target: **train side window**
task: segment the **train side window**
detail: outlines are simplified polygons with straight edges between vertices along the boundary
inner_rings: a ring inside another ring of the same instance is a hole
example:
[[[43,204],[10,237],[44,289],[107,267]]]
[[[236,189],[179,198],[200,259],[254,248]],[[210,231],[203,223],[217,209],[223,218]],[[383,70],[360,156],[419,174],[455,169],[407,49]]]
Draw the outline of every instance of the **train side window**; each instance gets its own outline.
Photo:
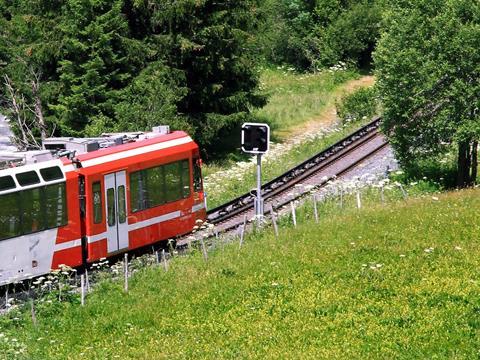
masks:
[[[25,172],[16,174],[17,181],[18,181],[21,186],[26,186],[35,184],[40,182],[38,175],[35,171],[29,171]]]
[[[146,190],[145,171],[140,171],[134,172],[130,174],[130,204],[132,212],[136,212],[142,210],[146,208]]]
[[[194,177],[193,180],[194,191],[197,192],[201,192],[203,189],[200,161],[200,159],[198,158],[193,160],[193,173]]]
[[[66,187],[65,183],[60,183],[21,191],[0,196],[0,240],[7,238],[30,234],[35,232],[58,227],[68,224],[66,197]]]
[[[175,162],[165,165],[164,164],[165,180],[165,185],[166,201],[170,202],[178,200],[182,198],[181,191],[181,183],[180,162]]]
[[[110,227],[115,225],[116,224],[115,203],[115,196],[114,189],[110,187],[107,191],[107,216],[108,224]]]
[[[46,228],[52,228],[61,226],[66,225],[68,221],[67,216],[66,200],[65,183],[47,185],[44,189],[45,190],[44,201],[45,206],[44,210],[46,218]]]
[[[122,185],[117,188],[118,193],[118,202],[117,206],[118,210],[118,222],[121,224],[125,223],[126,219],[125,198],[125,185]]]
[[[94,224],[98,224],[102,222],[103,221],[102,202],[101,186],[100,182],[94,182],[92,185],[92,196],[93,212],[93,216]]]
[[[191,195],[190,194],[190,168],[189,161],[187,160],[183,160],[180,162],[181,172],[182,193],[182,198],[186,198]]]
[[[0,191],[3,191],[15,188],[16,187],[15,183],[13,179],[10,175],[6,175],[8,176],[4,176],[0,177]]]
[[[21,223],[19,207],[19,192],[7,194],[0,196],[0,240],[17,236],[21,234]]]
[[[43,200],[41,194],[41,188],[35,188],[31,189],[22,191],[21,195],[22,223],[22,229],[24,234],[27,234],[39,231],[45,229],[45,211],[42,211],[42,207],[41,205]]]
[[[130,173],[130,201],[131,211],[134,212],[151,208],[169,202],[177,201],[190,195],[190,173],[189,160],[183,160],[164,165],[151,168]]]
[[[163,204],[166,202],[166,198],[164,190],[165,186],[164,169],[162,165],[158,167],[151,168],[146,171],[148,180],[148,208]]]
[[[65,178],[59,166],[53,166],[55,167],[51,167],[40,169],[40,173],[44,181],[52,181],[61,179]]]

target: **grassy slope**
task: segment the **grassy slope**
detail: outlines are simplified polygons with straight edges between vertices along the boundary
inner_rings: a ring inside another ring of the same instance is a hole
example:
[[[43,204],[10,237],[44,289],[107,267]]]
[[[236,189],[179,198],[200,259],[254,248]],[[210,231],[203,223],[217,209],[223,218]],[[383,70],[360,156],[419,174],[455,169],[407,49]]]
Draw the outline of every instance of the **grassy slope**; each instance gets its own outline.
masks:
[[[350,71],[328,72],[324,72],[313,74],[298,74],[294,72],[283,69],[267,69],[263,71],[261,79],[262,88],[269,94],[269,102],[265,107],[257,111],[256,114],[259,118],[264,119],[270,123],[274,131],[274,138],[284,139],[290,134],[289,130],[320,116],[327,105],[331,105],[334,101],[342,84],[347,81],[358,77],[357,73]]]
[[[29,357],[37,359],[124,358],[301,358],[477,358],[480,347],[480,289],[478,275],[480,261],[478,213],[480,209],[480,190],[442,194],[437,201],[430,197],[399,202],[383,207],[378,205],[360,210],[348,209],[341,213],[332,212],[317,225],[304,218],[298,230],[282,227],[280,239],[276,241],[269,233],[249,236],[241,250],[234,244],[210,254],[209,264],[205,264],[199,253],[174,260],[169,273],[157,268],[139,272],[133,277],[130,294],[123,294],[120,284],[107,283],[89,297],[87,307],[66,305],[64,309],[38,314],[39,328],[34,330],[27,319],[0,330],[28,345]]]
[[[261,80],[263,89],[270,95],[268,104],[262,109],[256,112],[257,117],[271,123],[273,138],[284,141],[293,129],[297,129],[307,122],[315,119],[323,113],[327,107],[331,105],[340,92],[341,87],[346,81],[356,78],[359,74],[349,71],[331,72],[324,72],[316,74],[297,74],[282,68],[280,69],[264,69]],[[207,178],[206,189],[209,196],[209,209],[217,206],[248,191],[255,186],[254,168],[236,171],[235,176],[221,174],[230,168],[235,164],[229,161],[220,163],[210,163],[203,166],[203,175]],[[351,126],[340,134],[336,133],[326,138],[311,140],[305,145],[297,146],[289,154],[279,155],[276,161],[265,166],[263,174],[264,182],[268,181],[338,140],[361,125],[357,124]]]

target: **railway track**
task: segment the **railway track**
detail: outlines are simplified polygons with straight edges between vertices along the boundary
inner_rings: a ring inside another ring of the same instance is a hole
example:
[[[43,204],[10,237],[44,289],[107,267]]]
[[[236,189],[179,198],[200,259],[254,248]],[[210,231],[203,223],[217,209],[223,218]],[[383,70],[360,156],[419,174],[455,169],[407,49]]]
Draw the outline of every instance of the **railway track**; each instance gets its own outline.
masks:
[[[278,177],[268,182],[262,186],[262,193],[265,203],[265,215],[272,210],[283,206],[299,197],[303,196],[306,191],[291,191],[299,188],[301,183],[304,188],[323,187],[330,179],[342,176],[387,146],[387,141],[379,131],[381,118],[377,118],[350,135],[329,147]],[[208,211],[208,222],[215,225],[218,232],[227,232],[236,228],[243,223],[245,216],[249,219],[254,218],[254,194],[248,193],[234,199],[223,205]],[[178,244],[182,245],[182,240],[178,240]]]

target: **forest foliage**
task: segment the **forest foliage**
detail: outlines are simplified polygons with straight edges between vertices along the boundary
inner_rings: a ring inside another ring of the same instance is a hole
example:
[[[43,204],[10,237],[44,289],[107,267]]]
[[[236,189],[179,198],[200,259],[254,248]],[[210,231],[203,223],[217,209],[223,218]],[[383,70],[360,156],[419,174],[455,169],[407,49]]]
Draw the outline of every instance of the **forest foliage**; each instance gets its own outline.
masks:
[[[261,23],[261,30],[262,36],[258,38],[259,47],[266,60],[275,63],[286,63],[294,65],[298,69],[316,71],[336,64],[341,61],[346,62],[354,66],[369,67],[371,60],[371,55],[380,34],[383,12],[385,8],[384,2],[380,0],[265,0],[262,9],[265,15],[265,21]]]
[[[266,104],[266,97],[259,89],[259,65],[287,64],[301,71],[315,70],[343,61],[362,65],[368,62],[378,33],[380,17],[379,7],[374,1],[274,0],[215,1],[207,0],[42,0],[26,1],[0,0],[0,71],[2,76],[1,111],[14,119],[18,134],[21,127],[32,128],[34,138],[51,134],[73,136],[93,136],[105,131],[126,131],[145,130],[160,123],[188,131],[203,146],[208,146],[243,121],[254,119],[253,110]],[[29,142],[32,136],[24,134],[25,142]]]
[[[0,47],[2,82],[11,84],[15,92],[4,91],[4,106],[11,111],[12,98],[19,104],[17,114],[7,114],[37,121],[31,109],[36,100],[40,101],[48,131],[63,135],[96,135],[103,131],[145,130],[160,123],[189,131],[201,144],[208,145],[221,132],[243,120],[249,119],[251,109],[265,104],[265,98],[257,91],[258,77],[255,57],[250,49],[256,22],[256,0],[238,2],[234,1],[160,0],[155,1],[103,0],[61,0],[9,1],[0,1]],[[38,79],[38,91],[32,91],[32,79]]]

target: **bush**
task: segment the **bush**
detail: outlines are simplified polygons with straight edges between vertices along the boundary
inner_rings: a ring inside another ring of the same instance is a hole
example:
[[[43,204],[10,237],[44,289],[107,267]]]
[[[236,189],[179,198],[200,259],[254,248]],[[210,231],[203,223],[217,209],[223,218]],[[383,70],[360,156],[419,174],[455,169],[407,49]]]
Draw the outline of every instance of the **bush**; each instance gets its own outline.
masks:
[[[330,20],[327,26],[323,25],[317,25],[313,31],[314,35],[317,39],[317,57],[313,62],[315,67],[320,68],[337,64],[340,61],[352,62],[362,68],[369,67],[372,55],[375,45],[380,33],[380,26],[383,10],[383,6],[374,2],[364,2],[362,1],[341,11],[336,18]]]
[[[340,100],[336,102],[336,108],[338,116],[343,123],[354,121],[356,121],[367,118],[372,118],[377,113],[378,103],[375,90],[372,88],[362,88],[350,94],[343,96]]]

